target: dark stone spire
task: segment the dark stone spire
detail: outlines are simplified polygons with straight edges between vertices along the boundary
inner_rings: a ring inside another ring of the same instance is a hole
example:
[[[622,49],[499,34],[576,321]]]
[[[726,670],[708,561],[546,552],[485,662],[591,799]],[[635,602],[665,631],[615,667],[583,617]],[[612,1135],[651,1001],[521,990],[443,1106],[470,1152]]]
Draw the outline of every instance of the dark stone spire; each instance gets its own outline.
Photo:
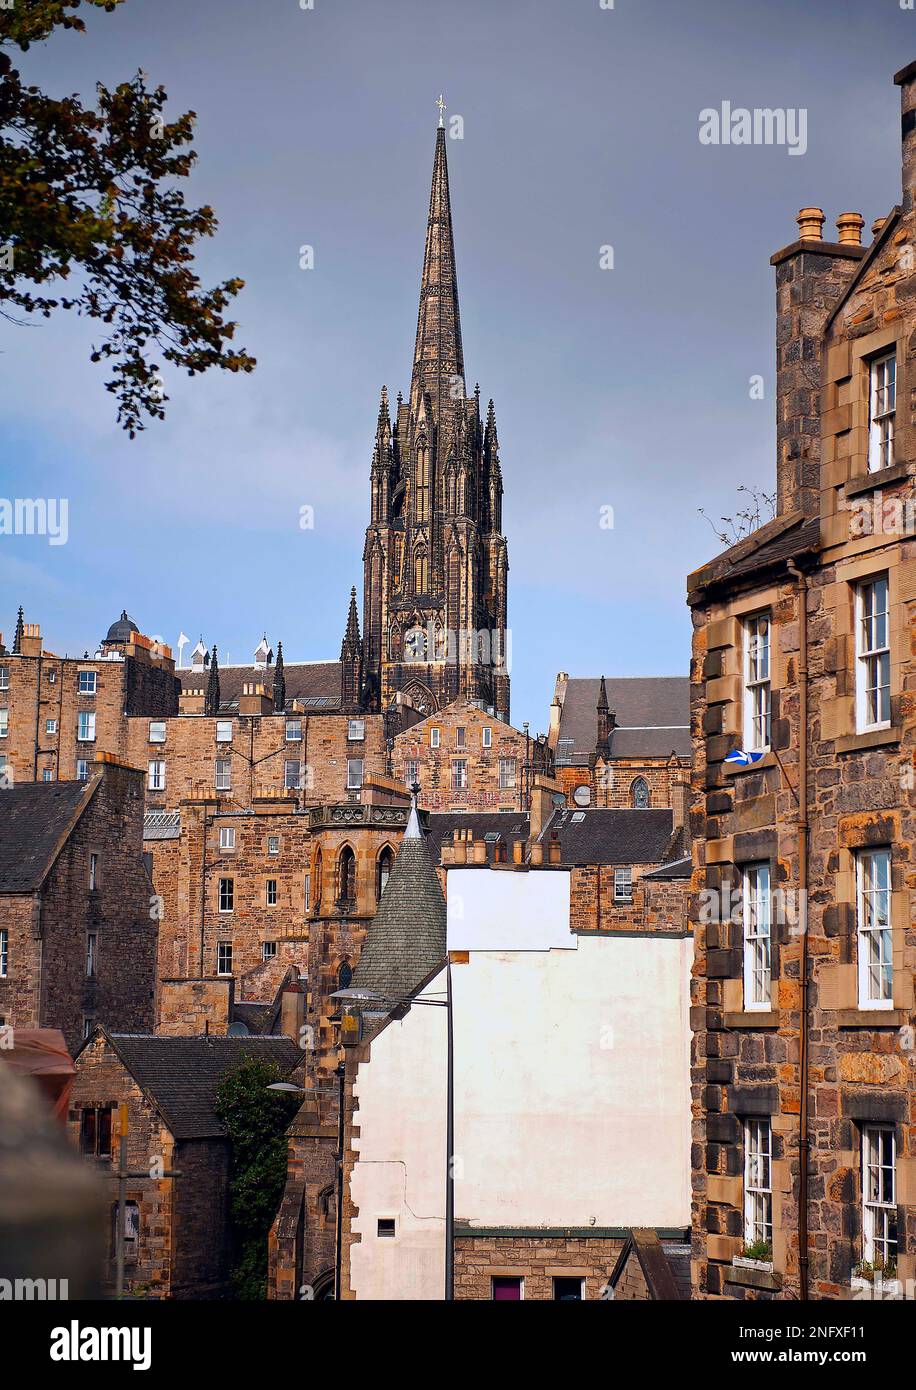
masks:
[[[610,734],[616,723],[615,716],[609,713],[608,701],[605,678],[602,674],[600,680],[597,707],[597,730],[596,753],[600,756],[608,756],[610,749]]]
[[[462,385],[457,398],[464,398],[464,365],[460,323],[456,269],[449,190],[445,130],[440,127],[437,134],[420,295],[418,322],[411,387],[411,409],[418,411],[421,395],[427,392],[432,402],[436,422],[442,429],[446,415],[450,413],[457,394],[452,389],[454,378],[460,378]]]
[[[276,661],[274,670],[273,693],[274,710],[278,713],[282,713],[285,709],[286,703],[286,692],[284,668],[282,649],[282,642],[278,640]]]
[[[12,654],[21,654],[24,635],[24,617],[22,605],[19,608],[12,649]]]
[[[354,712],[360,708],[362,687],[362,645],[360,635],[355,586],[351,590],[347,623],[341,647],[341,707],[344,712]]]
[[[212,650],[206,694],[204,711],[206,715],[214,716],[218,713],[220,704],[220,689],[219,674],[216,644]]]

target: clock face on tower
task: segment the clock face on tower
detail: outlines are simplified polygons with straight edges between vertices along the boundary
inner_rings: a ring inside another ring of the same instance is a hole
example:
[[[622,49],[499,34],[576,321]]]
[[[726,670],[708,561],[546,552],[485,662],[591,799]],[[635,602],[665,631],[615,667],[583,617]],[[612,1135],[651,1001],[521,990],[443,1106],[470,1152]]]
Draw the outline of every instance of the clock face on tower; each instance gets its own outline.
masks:
[[[426,634],[422,628],[413,627],[405,634],[404,647],[406,657],[408,661],[417,662],[423,662],[426,656]]]

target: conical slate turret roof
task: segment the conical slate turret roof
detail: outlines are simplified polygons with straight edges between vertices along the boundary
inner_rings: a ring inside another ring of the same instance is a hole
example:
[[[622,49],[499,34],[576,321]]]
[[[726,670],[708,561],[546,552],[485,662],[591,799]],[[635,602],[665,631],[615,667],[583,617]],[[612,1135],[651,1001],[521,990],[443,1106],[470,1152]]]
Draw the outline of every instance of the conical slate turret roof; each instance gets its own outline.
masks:
[[[414,806],[398,854],[375,916],[368,929],[365,943],[350,988],[368,991],[394,999],[405,998],[446,959],[446,904]]]

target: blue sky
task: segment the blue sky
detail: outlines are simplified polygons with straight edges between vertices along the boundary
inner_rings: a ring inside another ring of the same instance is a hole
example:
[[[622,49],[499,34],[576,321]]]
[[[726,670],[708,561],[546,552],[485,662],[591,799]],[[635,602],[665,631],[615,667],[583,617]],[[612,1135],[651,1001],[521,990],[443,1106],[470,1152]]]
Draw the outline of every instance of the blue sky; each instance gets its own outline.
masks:
[[[311,11],[292,0],[128,0],[115,14],[90,14],[88,35],[58,35],[19,64],[51,91],[91,94],[96,78],[112,84],[140,67],[169,91],[170,111],[196,110],[198,162],[187,196],[215,206],[221,229],[198,258],[206,282],[242,275],[238,340],[260,361],[252,376],[165,377],[169,415],[132,443],[116,427],[103,367],[90,364],[93,324],[65,314],[26,328],[0,322],[0,494],[69,498],[70,540],[60,547],[38,537],[0,537],[0,627],[9,638],[20,602],[55,652],[91,649],[124,605],[146,633],[218,643],[223,659],[249,659],[264,629],[292,660],[337,656],[352,583],[360,589],[369,466],[380,387],[408,389],[439,90],[464,122],[464,138],[448,144],[467,380],[496,401],[504,473],[513,645],[512,721],[543,728],[556,674],[686,674],[690,639],[684,576],[721,547],[699,511],[734,513],[739,483],[770,488],[774,472],[772,252],[794,239],[796,210],[810,202],[826,209],[828,234],[840,211],[862,211],[868,226],[900,198],[899,95],[891,75],[916,55],[916,16],[894,0],[618,0],[611,11],[594,0],[315,0]],[[808,149],[800,158],[779,147],[705,147],[698,140],[699,112],[721,104],[808,109]],[[315,269],[299,269],[301,245],[315,247]],[[315,530],[298,528],[303,505],[315,507]],[[750,399],[749,378],[763,375],[765,399]],[[600,247],[614,246],[614,270],[599,268]],[[614,508],[613,530],[598,524],[606,506]]]

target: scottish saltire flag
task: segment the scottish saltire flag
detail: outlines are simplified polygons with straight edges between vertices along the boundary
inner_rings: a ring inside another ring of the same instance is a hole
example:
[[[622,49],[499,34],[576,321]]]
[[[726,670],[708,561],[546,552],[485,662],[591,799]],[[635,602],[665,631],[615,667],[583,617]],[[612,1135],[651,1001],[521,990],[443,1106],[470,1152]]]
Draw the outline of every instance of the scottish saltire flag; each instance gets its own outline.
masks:
[[[760,759],[763,755],[762,751],[748,751],[741,749],[735,749],[725,756],[724,762],[744,766],[754,763]]]

